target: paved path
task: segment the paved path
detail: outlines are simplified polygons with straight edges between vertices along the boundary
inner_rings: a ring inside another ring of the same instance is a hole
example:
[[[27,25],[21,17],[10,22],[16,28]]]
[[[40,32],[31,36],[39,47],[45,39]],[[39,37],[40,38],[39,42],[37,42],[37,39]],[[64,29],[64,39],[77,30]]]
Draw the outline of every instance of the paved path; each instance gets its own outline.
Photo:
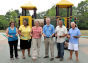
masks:
[[[55,59],[54,61],[50,61],[50,58],[46,59],[42,58],[44,57],[44,42],[41,43],[41,58],[38,58],[36,62],[33,62],[30,56],[29,58],[26,51],[26,59],[25,60],[20,57],[22,57],[21,52],[20,50],[19,53],[19,59],[11,60],[9,58],[9,49],[7,39],[2,37],[1,35],[0,37],[0,63],[76,63],[75,59],[75,55],[73,55],[73,60],[67,60],[69,56],[69,51],[65,50],[65,52],[64,61],[60,62],[59,59]],[[79,51],[79,62],[77,63],[87,63],[88,59],[88,39],[84,38],[80,38],[79,42],[80,40],[79,47],[80,50]],[[55,47],[54,52],[55,57],[57,53],[56,44],[55,46],[54,49]]]

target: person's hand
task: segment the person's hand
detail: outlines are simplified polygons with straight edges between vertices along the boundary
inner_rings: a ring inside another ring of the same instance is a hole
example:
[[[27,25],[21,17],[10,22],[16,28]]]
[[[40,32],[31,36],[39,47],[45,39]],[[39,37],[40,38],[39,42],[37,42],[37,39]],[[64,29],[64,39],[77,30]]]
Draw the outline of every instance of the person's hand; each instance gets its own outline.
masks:
[[[24,37],[24,35],[20,34],[20,36]]]
[[[64,37],[67,35],[65,34],[61,35]]]
[[[29,35],[32,37],[32,34]]]
[[[9,35],[9,37],[14,37],[11,35]]]
[[[17,36],[18,36],[18,34],[14,35]]]
[[[70,35],[66,35],[68,36],[66,37],[70,39]]]
[[[49,36],[52,37],[52,36],[53,35]]]
[[[44,37],[47,37],[45,36],[47,35],[43,34]]]
[[[59,36],[59,38],[62,38],[64,36]]]
[[[55,34],[55,37],[57,37],[57,34]]]
[[[72,36],[75,38],[79,38],[79,36]]]

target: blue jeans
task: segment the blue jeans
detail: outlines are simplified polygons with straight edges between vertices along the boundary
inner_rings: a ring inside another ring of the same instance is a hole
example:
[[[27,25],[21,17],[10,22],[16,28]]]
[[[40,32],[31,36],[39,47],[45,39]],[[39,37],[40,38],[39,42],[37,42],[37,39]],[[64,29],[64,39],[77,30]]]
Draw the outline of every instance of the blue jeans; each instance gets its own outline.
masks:
[[[62,43],[57,43],[57,44],[58,56],[61,58],[63,58],[64,54],[64,42]]]

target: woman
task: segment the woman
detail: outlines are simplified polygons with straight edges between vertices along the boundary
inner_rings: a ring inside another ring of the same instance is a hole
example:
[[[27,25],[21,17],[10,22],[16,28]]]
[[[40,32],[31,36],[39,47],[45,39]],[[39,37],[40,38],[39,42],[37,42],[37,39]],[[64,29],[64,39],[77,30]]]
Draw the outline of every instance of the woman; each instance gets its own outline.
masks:
[[[23,25],[21,25],[19,29],[20,41],[20,47],[22,50],[22,56],[23,54],[22,58],[25,59],[25,49],[28,49],[28,56],[30,56],[30,52],[31,44],[31,39],[30,35],[31,29],[29,25],[28,24],[27,20],[25,18],[23,21]]]
[[[10,57],[12,61],[14,59],[13,55],[14,57],[13,53],[15,50],[15,58],[18,58],[18,53],[17,49],[18,41],[18,36],[17,38],[18,34],[18,31],[16,27],[15,28],[15,23],[14,22],[10,22],[10,27],[7,28],[6,33],[8,37],[8,41],[10,49]],[[13,50],[13,48],[14,48],[14,49]]]
[[[32,39],[32,48],[33,46],[32,53],[32,59],[35,60],[36,60],[37,57],[41,57],[39,56],[40,48],[41,39],[42,31],[42,27],[39,26],[39,21],[37,21],[39,20],[35,21],[35,25],[36,26],[32,27],[32,33],[31,31]]]

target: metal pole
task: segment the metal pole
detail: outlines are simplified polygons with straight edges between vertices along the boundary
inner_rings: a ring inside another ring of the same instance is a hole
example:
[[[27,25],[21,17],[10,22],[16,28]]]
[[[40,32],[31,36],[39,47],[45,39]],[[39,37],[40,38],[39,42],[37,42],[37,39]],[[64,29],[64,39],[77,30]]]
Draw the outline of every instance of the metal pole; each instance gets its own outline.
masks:
[[[36,20],[36,9],[34,9],[34,17]]]
[[[60,7],[56,6],[56,16],[59,16],[59,8]]]
[[[57,23],[57,19],[60,18],[59,13],[59,6],[56,6],[56,27],[58,22]]]
[[[22,7],[22,16],[24,16],[24,9]]]
[[[46,25],[46,16],[44,16],[44,25]]]
[[[69,31],[69,6],[67,9],[67,28]]]
[[[32,26],[34,26],[34,15],[32,15]]]
[[[22,7],[22,16],[26,16],[26,9],[23,9]]]
[[[25,12],[24,14],[26,17],[26,9],[23,11]]]
[[[72,5],[70,8],[70,16],[72,16]]]

